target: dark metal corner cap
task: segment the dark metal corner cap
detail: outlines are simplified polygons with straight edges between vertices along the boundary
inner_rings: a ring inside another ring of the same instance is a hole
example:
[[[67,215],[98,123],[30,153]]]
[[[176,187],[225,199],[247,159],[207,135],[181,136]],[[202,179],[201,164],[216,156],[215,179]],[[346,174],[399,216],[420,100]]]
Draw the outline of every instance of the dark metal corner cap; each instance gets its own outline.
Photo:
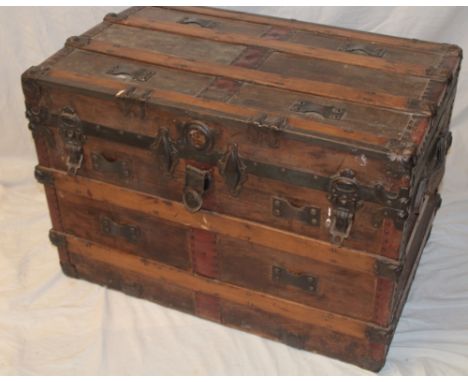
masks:
[[[382,260],[377,260],[376,264],[375,265],[375,272],[378,276],[382,277],[387,278],[396,282],[398,282],[401,275],[402,271],[403,268],[401,264],[396,264],[392,263]]]
[[[371,343],[384,344],[386,345],[389,344],[393,336],[394,332],[394,328],[392,327],[384,328],[372,326],[369,326],[366,330],[366,336]]]
[[[49,239],[50,241],[54,246],[61,247],[65,246],[67,244],[67,240],[65,235],[53,229],[52,228],[49,232]]]

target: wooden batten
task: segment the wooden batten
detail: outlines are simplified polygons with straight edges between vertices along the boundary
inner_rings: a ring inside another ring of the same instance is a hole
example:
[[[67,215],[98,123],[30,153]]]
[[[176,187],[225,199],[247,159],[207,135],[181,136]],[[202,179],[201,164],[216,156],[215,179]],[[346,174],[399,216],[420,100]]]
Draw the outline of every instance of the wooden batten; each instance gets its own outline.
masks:
[[[172,104],[180,106],[186,109],[197,107],[213,113],[228,115],[236,119],[241,118],[245,123],[262,114],[262,110],[252,107],[242,106],[211,100],[204,99],[173,91],[156,89],[152,89],[151,94],[150,101],[156,104]],[[297,134],[311,135],[316,134],[322,136],[334,137],[341,140],[346,139],[356,142],[357,146],[360,142],[364,142],[374,150],[381,153],[388,140],[387,138],[363,132],[345,130],[333,125],[295,116],[288,115],[288,124],[292,127],[298,129]],[[48,74],[48,81],[58,85],[79,87],[86,86],[87,89],[92,90],[97,93],[103,93],[113,97],[120,91],[129,86],[121,81],[110,78],[105,78],[91,75],[57,69],[51,69]],[[273,117],[282,117],[283,115],[274,113],[269,113]]]
[[[254,69],[196,61],[159,53],[143,49],[119,46],[105,41],[90,39],[87,44],[82,45],[79,49],[110,55],[115,57],[124,58],[165,67],[202,74],[219,76],[241,81],[246,81],[262,85],[274,87],[281,89],[289,90],[352,102],[410,112],[419,112],[430,116],[430,106],[419,102],[417,109],[412,108],[412,100],[408,97],[382,93],[363,91],[347,86],[279,75],[280,74],[269,73]]]
[[[294,317],[305,323],[311,324],[358,338],[367,338],[368,329],[375,327],[365,322],[300,304],[252,290],[243,288],[186,272],[148,259],[143,259],[119,250],[113,249],[69,235],[65,234],[68,250],[72,253],[77,253],[81,255],[128,271],[132,271],[142,275],[163,280],[170,284],[190,289],[194,291],[216,296],[232,302],[247,306],[253,304],[258,308],[287,318]]]
[[[47,169],[43,169],[53,174],[56,187],[59,191],[90,197],[101,202],[108,202],[121,207],[147,214],[188,227],[215,232],[219,234],[287,252],[326,263],[370,274],[375,274],[377,263],[383,261],[389,264],[393,262],[372,254],[336,246],[327,242],[292,233],[260,224],[229,216],[202,210],[192,214],[181,204],[148,194],[134,191],[110,184],[77,176],[72,178],[62,171]]]
[[[177,34],[225,43],[266,48],[298,56],[335,62],[369,68],[391,73],[443,80],[446,79],[436,74],[427,73],[427,69],[424,65],[407,63],[402,64],[393,62],[380,58],[364,56],[337,51],[329,49],[309,47],[300,44],[277,40],[271,40],[263,38],[232,33],[222,33],[197,27],[182,25],[178,23],[162,22],[161,21],[155,22],[140,16],[133,15],[124,19],[108,20],[117,24],[138,28]]]
[[[319,33],[328,36],[333,37],[354,39],[371,43],[378,43],[398,48],[402,48],[417,51],[423,51],[433,53],[439,51],[442,44],[425,41],[378,34],[317,24],[295,20],[290,20],[267,16],[251,14],[237,11],[230,11],[221,9],[206,7],[164,7],[166,8],[190,13],[223,18],[231,20],[242,20],[248,22],[302,30]],[[446,44],[447,51],[453,46]]]

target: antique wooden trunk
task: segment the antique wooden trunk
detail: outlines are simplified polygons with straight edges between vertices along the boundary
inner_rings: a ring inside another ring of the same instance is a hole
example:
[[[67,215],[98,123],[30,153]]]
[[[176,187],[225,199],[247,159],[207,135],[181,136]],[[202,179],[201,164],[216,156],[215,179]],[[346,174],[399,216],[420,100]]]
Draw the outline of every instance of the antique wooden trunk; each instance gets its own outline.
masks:
[[[446,154],[451,142],[449,126],[462,54],[457,46],[385,36],[295,21],[207,8],[160,8],[144,7],[106,16],[104,22],[78,37],[69,37],[64,48],[40,65],[29,69],[22,76],[29,127],[33,133],[39,162],[34,175],[44,184],[52,222],[51,240],[58,248],[61,266],[66,273],[214,321],[310,351],[315,351],[373,370],[381,369],[440,201],[437,191],[444,171]]]

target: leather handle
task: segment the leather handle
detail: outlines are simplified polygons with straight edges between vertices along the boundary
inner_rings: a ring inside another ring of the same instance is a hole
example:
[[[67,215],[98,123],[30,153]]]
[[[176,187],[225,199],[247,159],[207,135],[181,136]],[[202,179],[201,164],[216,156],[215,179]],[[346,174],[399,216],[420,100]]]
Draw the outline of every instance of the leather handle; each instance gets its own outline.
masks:
[[[121,237],[129,242],[134,243],[138,242],[141,235],[139,227],[125,224],[121,224],[113,220],[107,216],[100,216],[100,222],[101,232],[107,235],[117,237]]]
[[[131,175],[131,171],[129,162],[125,160],[121,159],[111,159],[107,158],[104,154],[98,153],[92,153],[91,155],[92,165],[93,169],[98,172],[106,174],[115,175],[124,180],[129,179]]]
[[[318,278],[310,274],[302,273],[297,274],[291,272],[286,269],[276,265],[272,266],[272,278],[274,282],[282,284],[291,285],[303,290],[309,293],[316,293],[318,285]]]

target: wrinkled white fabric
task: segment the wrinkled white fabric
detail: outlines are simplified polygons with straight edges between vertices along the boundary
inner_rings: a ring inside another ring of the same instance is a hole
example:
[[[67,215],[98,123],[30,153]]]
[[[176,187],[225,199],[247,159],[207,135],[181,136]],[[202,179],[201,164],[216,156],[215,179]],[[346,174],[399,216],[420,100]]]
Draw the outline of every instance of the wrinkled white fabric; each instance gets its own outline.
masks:
[[[43,189],[33,179],[33,167],[36,162],[31,135],[27,128],[20,85],[20,75],[27,67],[38,63],[61,47],[66,37],[80,33],[97,23],[107,12],[121,8],[0,8],[1,81],[0,102],[1,133],[0,151],[0,373],[7,374],[251,374],[372,374],[359,368],[325,357],[301,351],[212,323],[82,281],[65,277],[60,271],[56,249],[50,245],[47,236],[50,223]],[[468,160],[466,148],[468,144],[468,71],[466,65],[461,71],[459,89],[452,124],[454,138],[441,191],[443,201],[390,350],[382,374],[466,374],[468,370]],[[389,34],[457,44],[468,49],[468,8],[292,8],[248,7],[243,10]]]

